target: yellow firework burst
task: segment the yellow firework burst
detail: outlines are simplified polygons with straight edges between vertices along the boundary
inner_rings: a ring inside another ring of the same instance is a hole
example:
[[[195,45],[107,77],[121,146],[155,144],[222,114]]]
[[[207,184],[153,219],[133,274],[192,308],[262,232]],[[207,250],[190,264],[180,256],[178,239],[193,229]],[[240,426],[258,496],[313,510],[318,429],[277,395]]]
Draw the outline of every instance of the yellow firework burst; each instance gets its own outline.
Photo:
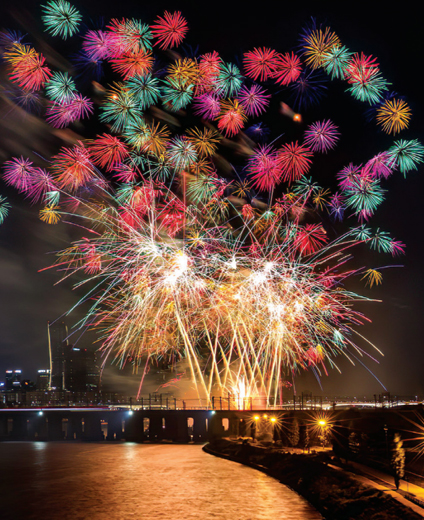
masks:
[[[60,209],[59,206],[47,206],[41,210],[40,211],[39,216],[42,221],[47,223],[50,224],[56,224],[60,221],[61,217],[59,209]]]
[[[395,134],[407,128],[408,128],[412,113],[408,104],[403,100],[391,99],[393,100],[386,100],[382,106],[377,111],[377,123],[382,127],[383,131],[389,134]]]
[[[382,283],[382,278],[383,280],[382,274],[378,271],[374,269],[368,269],[365,273],[363,277],[360,279],[366,279],[366,285],[368,285],[371,287],[374,285],[378,285]]]
[[[324,31],[320,29],[312,31],[303,38],[304,42],[305,63],[315,70],[323,65],[324,54],[330,51],[331,48],[336,45],[340,45],[341,43],[337,35],[327,26]]]
[[[194,144],[199,155],[204,157],[213,156],[217,148],[217,145],[221,137],[216,130],[204,128],[203,131],[197,128],[187,130],[188,139]]]
[[[330,190],[328,189],[322,189],[322,188],[316,192],[313,197],[313,202],[315,205],[317,209],[323,210],[325,206],[328,202],[328,195],[330,194]]]
[[[175,63],[168,67],[169,76],[179,82],[195,83],[198,81],[200,72],[197,62],[195,60],[187,58],[182,59],[178,59]]]

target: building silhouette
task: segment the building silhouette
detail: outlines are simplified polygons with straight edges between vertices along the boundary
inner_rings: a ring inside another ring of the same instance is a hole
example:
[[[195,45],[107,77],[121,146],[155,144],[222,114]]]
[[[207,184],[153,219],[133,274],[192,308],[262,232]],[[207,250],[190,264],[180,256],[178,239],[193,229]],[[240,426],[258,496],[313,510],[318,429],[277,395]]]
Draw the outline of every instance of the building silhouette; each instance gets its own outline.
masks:
[[[86,348],[81,348],[71,345],[67,349],[65,356],[64,367],[64,389],[73,392],[82,392],[97,391],[99,386],[99,368],[96,362],[96,356],[94,352]]]
[[[68,339],[69,334],[67,324],[63,320],[62,322],[48,323],[48,338],[50,365],[49,385],[47,389],[52,390],[76,392],[84,392],[97,391],[99,387],[99,368],[96,361],[96,355],[94,351],[71,344]]]
[[[5,390],[8,391],[16,389],[19,389],[21,386],[21,382],[22,370],[18,369],[19,370],[6,370],[5,377]]]
[[[43,391],[49,390],[50,382],[50,370],[48,369],[41,369],[43,370],[38,370],[36,384],[36,389],[39,390],[45,390]]]
[[[65,359],[67,351],[69,347],[68,336],[68,328],[64,321],[52,323],[48,322],[48,342],[50,366],[50,376],[49,389],[64,390],[65,388]]]

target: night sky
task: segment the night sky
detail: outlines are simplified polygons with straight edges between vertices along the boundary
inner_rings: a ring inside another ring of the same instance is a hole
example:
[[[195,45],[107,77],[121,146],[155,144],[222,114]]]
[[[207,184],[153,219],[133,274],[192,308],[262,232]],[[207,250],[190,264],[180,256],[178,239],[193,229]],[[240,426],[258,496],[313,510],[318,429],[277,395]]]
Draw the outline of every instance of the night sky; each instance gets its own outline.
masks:
[[[383,76],[392,84],[391,89],[405,96],[414,113],[410,128],[399,135],[401,139],[418,139],[424,144],[424,110],[423,93],[424,41],[422,29],[424,9],[417,11],[410,0],[399,2],[397,9],[373,8],[374,4],[387,5],[381,2],[348,3],[314,2],[285,2],[259,1],[251,7],[247,2],[139,2],[121,0],[117,2],[73,1],[88,23],[104,15],[106,21],[112,17],[134,17],[150,23],[165,10],[180,10],[187,19],[190,27],[185,43],[199,47],[200,53],[216,50],[228,61],[255,47],[271,47],[282,53],[297,47],[299,33],[312,17],[332,28],[348,48],[378,57]],[[406,244],[406,255],[401,257],[371,254],[364,249],[356,260],[360,265],[381,266],[395,264],[403,267],[383,270],[383,285],[369,290],[358,284],[352,289],[384,302],[363,304],[360,308],[373,321],[359,331],[384,352],[384,358],[376,354],[377,363],[370,359],[362,359],[367,367],[353,367],[344,359],[338,359],[343,374],[332,371],[321,379],[323,395],[370,395],[388,390],[393,394],[403,395],[424,394],[423,310],[424,306],[424,277],[422,273],[424,214],[422,207],[424,180],[424,164],[417,171],[408,173],[406,180],[398,171],[384,185],[388,190],[386,199],[370,223],[372,228],[380,227]],[[37,210],[0,180],[0,193],[10,197],[13,207],[0,231],[0,382],[6,369],[22,368],[25,378],[35,378],[37,369],[48,367],[47,320],[56,320],[77,302],[78,296],[68,284],[53,285],[60,279],[54,269],[38,272],[53,263],[54,257],[51,253],[67,246],[72,238],[72,230],[65,223],[50,227],[37,219]],[[304,113],[304,127],[319,118],[330,117],[340,126],[342,137],[336,155],[330,161],[318,160],[315,166],[317,175],[334,176],[340,168],[351,162],[360,163],[389,147],[393,139],[378,131],[374,121],[367,123],[364,104],[356,101],[333,82],[328,84],[329,94],[316,110]],[[34,152],[47,157],[66,144],[66,132],[50,131],[44,122],[7,104],[0,92],[0,162],[18,154],[35,158]],[[66,44],[41,33],[41,12],[38,2],[20,0],[18,13],[4,5],[0,8],[1,26],[30,33],[27,40],[44,53],[54,69],[80,47],[79,37],[75,36]],[[138,378],[119,372],[117,368],[109,368],[106,380],[118,382],[116,388],[123,388],[128,381],[132,389],[137,386]],[[320,387],[312,373],[296,377],[297,391],[310,390],[320,394]],[[91,343],[92,337],[79,339],[81,345]],[[2,63],[0,75],[3,89],[5,71]],[[76,312],[68,321],[70,325],[79,318]],[[278,101],[286,101],[285,92],[277,96]],[[44,37],[43,46],[37,37]]]

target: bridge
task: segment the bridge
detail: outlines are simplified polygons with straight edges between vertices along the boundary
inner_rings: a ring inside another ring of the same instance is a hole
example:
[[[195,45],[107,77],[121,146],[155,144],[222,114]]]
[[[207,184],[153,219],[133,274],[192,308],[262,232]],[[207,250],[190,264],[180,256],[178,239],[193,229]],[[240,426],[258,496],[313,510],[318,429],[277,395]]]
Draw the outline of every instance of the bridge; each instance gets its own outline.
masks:
[[[249,436],[254,437],[258,420],[276,421],[270,424],[275,432],[274,438],[278,438],[279,433],[293,418],[297,418],[299,423],[314,426],[314,422],[323,414],[328,414],[328,419],[334,424],[341,424],[352,430],[371,433],[399,429],[405,426],[406,417],[416,419],[417,412],[422,413],[416,406],[405,406],[400,408],[353,408],[327,411],[306,409],[288,410],[221,410],[129,409],[110,409],[109,407],[89,408],[64,407],[58,408],[0,409],[0,441],[14,440],[45,441],[75,440],[92,441],[118,441],[122,440],[136,442],[206,442],[213,438],[235,436]]]

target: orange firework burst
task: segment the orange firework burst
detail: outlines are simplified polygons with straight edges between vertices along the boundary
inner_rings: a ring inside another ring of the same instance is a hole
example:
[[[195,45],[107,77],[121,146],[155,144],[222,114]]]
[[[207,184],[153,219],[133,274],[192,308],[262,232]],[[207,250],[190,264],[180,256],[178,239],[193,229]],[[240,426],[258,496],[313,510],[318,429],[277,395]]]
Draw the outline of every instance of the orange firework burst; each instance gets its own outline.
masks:
[[[193,129],[189,129],[187,132],[190,141],[192,141],[199,155],[199,156],[206,157],[214,155],[220,138],[219,134],[214,130],[205,128],[202,130],[195,128]]]
[[[138,50],[125,53],[121,57],[111,60],[112,68],[114,71],[122,75],[125,80],[133,77],[137,75],[143,76],[150,72],[153,66],[153,61],[154,61],[152,53],[143,49],[138,49]]]
[[[86,184],[95,177],[94,169],[90,159],[89,151],[84,146],[81,142],[69,149],[64,147],[57,156],[53,157],[54,161],[53,169],[56,176],[56,179],[61,189],[66,189],[71,191],[75,191],[81,186]]]
[[[377,111],[377,123],[382,127],[383,131],[389,134],[395,134],[407,128],[408,128],[412,113],[408,104],[404,100],[393,99],[391,100],[386,100]]]

